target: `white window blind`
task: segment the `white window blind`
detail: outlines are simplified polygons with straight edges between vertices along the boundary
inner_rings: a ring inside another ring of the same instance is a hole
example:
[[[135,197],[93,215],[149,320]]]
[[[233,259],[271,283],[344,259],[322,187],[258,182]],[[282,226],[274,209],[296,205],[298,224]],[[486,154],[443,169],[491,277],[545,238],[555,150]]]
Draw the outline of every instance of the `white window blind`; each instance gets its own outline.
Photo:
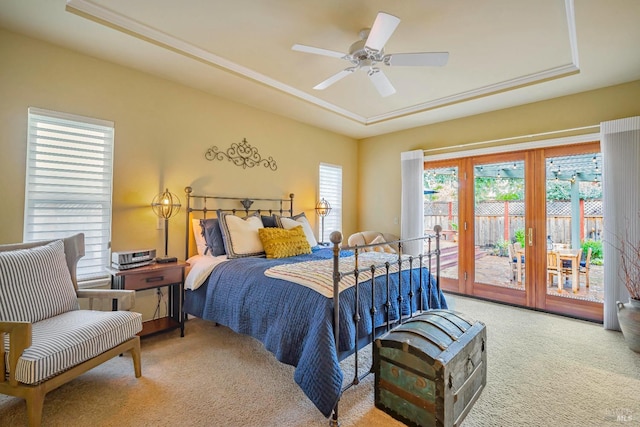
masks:
[[[28,109],[27,163],[26,167],[24,241],[32,241],[62,238],[81,232],[85,235],[85,256],[79,260],[77,272],[79,282],[107,277],[104,267],[109,265],[109,244],[111,235],[113,150],[114,126],[112,122],[33,108]]]
[[[323,198],[327,200],[331,207],[331,211],[324,219],[324,230],[318,230],[323,234],[319,239],[324,242],[329,242],[329,237],[332,231],[342,231],[342,167],[340,166],[321,163],[319,167],[319,199]]]

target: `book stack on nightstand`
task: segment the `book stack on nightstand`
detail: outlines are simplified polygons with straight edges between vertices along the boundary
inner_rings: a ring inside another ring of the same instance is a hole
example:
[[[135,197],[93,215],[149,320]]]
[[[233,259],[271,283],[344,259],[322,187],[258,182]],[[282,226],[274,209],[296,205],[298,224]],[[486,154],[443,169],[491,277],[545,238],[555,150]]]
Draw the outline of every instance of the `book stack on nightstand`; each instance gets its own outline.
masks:
[[[184,337],[184,317],[182,311],[184,280],[184,271],[187,263],[178,261],[169,263],[156,263],[141,267],[122,270],[111,267],[106,268],[111,275],[111,289],[123,289],[135,291],[169,287],[168,316],[143,322],[143,328],[139,335],[143,336],[175,328],[180,328],[180,336]],[[114,301],[113,310],[117,309],[117,301]]]

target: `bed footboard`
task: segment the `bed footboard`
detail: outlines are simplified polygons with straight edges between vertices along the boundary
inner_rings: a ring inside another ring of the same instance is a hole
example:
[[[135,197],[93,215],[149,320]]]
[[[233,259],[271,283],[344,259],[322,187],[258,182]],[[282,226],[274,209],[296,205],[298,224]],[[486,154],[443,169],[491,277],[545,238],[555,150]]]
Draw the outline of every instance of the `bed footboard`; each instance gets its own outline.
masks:
[[[359,352],[365,345],[374,341],[379,334],[389,331],[422,312],[431,308],[431,303],[435,301],[438,309],[442,303],[440,283],[440,239],[442,227],[436,224],[433,234],[420,237],[376,244],[348,247],[341,247],[342,234],[336,231],[330,234],[330,240],[333,245],[333,327],[336,350],[340,348],[340,282],[346,276],[353,275],[355,279],[354,314],[353,319],[355,331],[355,346],[353,350],[354,373],[352,379],[343,387],[342,392],[357,384],[370,373],[371,369],[361,373],[359,363]],[[358,259],[361,253],[390,244],[397,244],[398,249],[396,261],[387,261],[377,264],[359,266]],[[366,272],[370,272],[371,284],[370,288],[372,305],[364,310],[359,306],[360,276]],[[384,322],[380,325],[376,320],[379,314],[376,305],[376,287],[374,283],[380,276],[384,282],[386,287]],[[354,251],[356,269],[350,271],[340,271],[340,252],[347,250]],[[367,311],[371,317],[371,333],[366,337],[359,337],[359,323],[363,320],[358,313]],[[417,255],[403,255],[402,248],[404,243],[418,240],[423,242],[423,251]],[[397,301],[392,301],[391,297],[392,293],[390,276],[393,270],[397,272]],[[339,401],[335,406],[330,418],[330,426],[337,427],[339,423],[338,411]],[[391,319],[391,306],[397,304],[399,317]],[[404,317],[402,307],[406,305],[408,303],[408,313]],[[406,279],[409,283],[403,283],[403,273],[408,271]],[[424,277],[423,268],[427,268],[426,283]],[[416,284],[414,271],[418,271]]]

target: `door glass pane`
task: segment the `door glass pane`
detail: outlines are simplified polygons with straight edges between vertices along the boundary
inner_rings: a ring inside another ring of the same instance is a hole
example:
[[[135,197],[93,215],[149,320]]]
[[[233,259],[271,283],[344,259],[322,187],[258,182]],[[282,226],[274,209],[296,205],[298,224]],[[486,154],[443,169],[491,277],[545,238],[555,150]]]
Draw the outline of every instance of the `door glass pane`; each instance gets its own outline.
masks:
[[[424,176],[424,223],[425,233],[431,233],[435,225],[440,225],[443,230],[440,244],[441,250],[441,278],[458,279],[459,259],[458,244],[458,167],[448,167],[447,168],[425,169]]]
[[[546,158],[546,179],[547,275],[547,294],[591,301],[603,302],[603,265],[601,237],[603,229],[601,171],[602,162],[600,152],[576,155]]]
[[[524,196],[524,160],[474,165],[474,180],[475,270],[475,282],[496,286],[524,290],[525,263],[524,252],[525,231],[524,224],[525,213]]]

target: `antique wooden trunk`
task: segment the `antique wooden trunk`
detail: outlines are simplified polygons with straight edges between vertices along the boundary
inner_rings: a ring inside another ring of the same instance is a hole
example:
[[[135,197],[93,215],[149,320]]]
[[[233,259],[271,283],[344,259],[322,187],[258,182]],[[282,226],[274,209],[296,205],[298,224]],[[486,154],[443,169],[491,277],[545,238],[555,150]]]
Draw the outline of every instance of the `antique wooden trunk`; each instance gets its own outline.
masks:
[[[459,426],[486,385],[486,328],[482,322],[470,322],[454,312],[447,310],[431,310],[409,320],[376,340],[374,347],[375,405],[395,418],[411,426]]]

